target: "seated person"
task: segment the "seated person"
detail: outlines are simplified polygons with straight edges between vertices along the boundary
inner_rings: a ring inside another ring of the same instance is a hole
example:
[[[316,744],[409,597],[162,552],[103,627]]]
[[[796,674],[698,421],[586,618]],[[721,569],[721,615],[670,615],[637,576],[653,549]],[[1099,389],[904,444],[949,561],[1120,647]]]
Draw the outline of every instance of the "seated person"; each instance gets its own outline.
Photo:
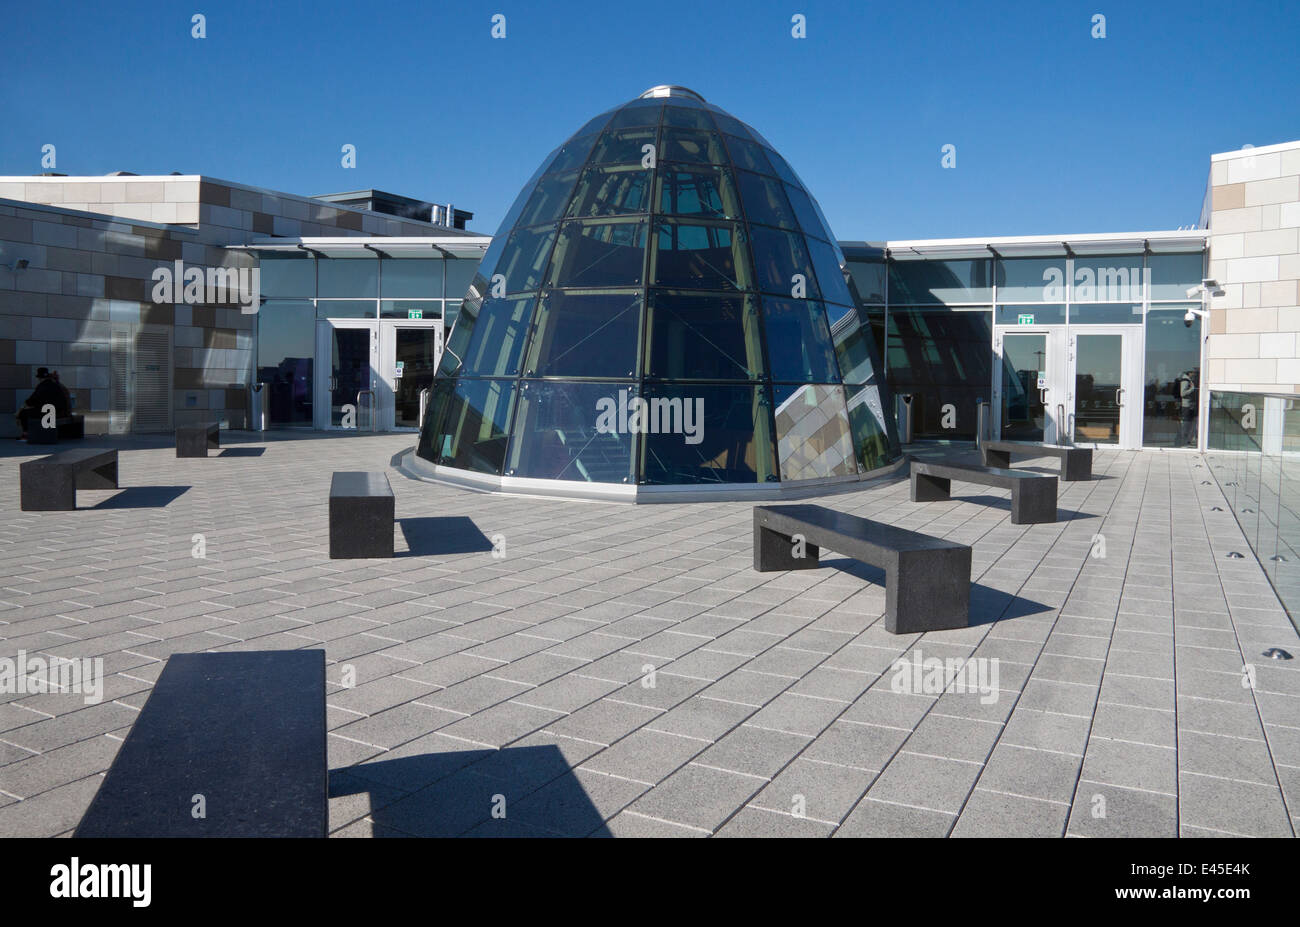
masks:
[[[26,439],[29,423],[33,420],[39,421],[44,406],[49,405],[54,407],[56,418],[68,417],[70,410],[68,395],[51,376],[47,368],[41,367],[36,372],[37,384],[32,394],[24,401],[23,405],[16,414],[21,430],[21,439]]]

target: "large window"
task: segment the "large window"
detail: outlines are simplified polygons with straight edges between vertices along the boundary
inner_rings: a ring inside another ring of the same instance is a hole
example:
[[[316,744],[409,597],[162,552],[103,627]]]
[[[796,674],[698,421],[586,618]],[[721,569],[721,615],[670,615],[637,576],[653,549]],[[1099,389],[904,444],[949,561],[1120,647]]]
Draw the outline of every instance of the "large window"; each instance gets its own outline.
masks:
[[[525,368],[527,376],[549,377],[554,376],[627,378],[635,375],[642,298],[640,292],[623,292],[582,294],[551,291],[541,302]]]
[[[889,266],[889,288],[890,302],[896,304],[953,304],[986,303],[992,299],[991,259],[973,259],[969,260],[909,260],[893,261]],[[869,296],[862,292],[864,286],[883,297],[881,286],[866,273],[867,265],[859,265],[854,275],[864,300]]]
[[[1143,445],[1154,447],[1196,447],[1199,409],[1201,320],[1195,317],[1189,324],[1184,317],[1188,308],[1199,308],[1199,303],[1178,307],[1153,307],[1148,311],[1146,323]]]
[[[992,343],[991,312],[986,309],[980,311],[891,307],[888,314],[887,373],[889,384],[895,394],[913,394],[913,436],[919,438],[974,440],[976,431],[976,400],[991,401],[992,363]]]
[[[257,379],[270,393],[270,420],[275,425],[311,425],[313,420],[313,367],[315,352],[315,312],[312,301],[267,300],[257,315]]]
[[[374,255],[362,258],[324,258],[318,260],[318,296],[322,298],[342,298],[347,299],[366,298],[375,299],[378,295],[379,261]]]

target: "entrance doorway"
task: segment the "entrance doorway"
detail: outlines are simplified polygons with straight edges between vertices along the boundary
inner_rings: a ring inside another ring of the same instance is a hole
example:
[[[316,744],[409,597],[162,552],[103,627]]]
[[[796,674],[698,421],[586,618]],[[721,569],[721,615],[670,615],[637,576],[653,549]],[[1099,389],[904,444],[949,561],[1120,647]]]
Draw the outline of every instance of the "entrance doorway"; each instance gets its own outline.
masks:
[[[1026,325],[994,329],[994,350],[997,361],[993,387],[994,432],[1000,440],[1096,447],[1137,448],[1141,446],[1142,420],[1142,327],[1134,325]]]
[[[316,377],[315,427],[323,430],[415,431],[419,424],[421,390],[431,386],[444,343],[441,320],[329,319],[317,322],[316,367],[324,375]]]

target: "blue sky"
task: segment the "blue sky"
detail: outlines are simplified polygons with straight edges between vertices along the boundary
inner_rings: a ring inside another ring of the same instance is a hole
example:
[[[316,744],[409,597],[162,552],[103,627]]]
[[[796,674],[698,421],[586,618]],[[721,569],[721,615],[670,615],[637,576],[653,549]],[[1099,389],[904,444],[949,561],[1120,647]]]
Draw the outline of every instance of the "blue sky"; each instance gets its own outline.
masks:
[[[17,13],[15,0],[6,0],[5,55],[0,65],[0,174],[40,173],[41,146],[55,144],[60,173],[198,173],[304,195],[372,187],[461,206],[477,214],[471,227],[489,234],[544,155],[593,115],[658,83],[683,83],[759,129],[801,173],[842,240],[1127,231],[1173,228],[1197,221],[1212,152],[1300,139],[1300,17],[1290,2],[910,2],[906,3],[754,0],[633,3],[532,0],[528,2],[158,2],[38,4]],[[791,38],[791,15],[806,15],[807,39]],[[207,38],[192,39],[190,16],[206,15]],[[343,144],[357,145],[357,168],[340,166]],[[489,36],[494,13],[506,15],[506,39]],[[956,146],[957,168],[941,168],[941,147]],[[1092,39],[1092,16],[1105,15],[1107,38]]]

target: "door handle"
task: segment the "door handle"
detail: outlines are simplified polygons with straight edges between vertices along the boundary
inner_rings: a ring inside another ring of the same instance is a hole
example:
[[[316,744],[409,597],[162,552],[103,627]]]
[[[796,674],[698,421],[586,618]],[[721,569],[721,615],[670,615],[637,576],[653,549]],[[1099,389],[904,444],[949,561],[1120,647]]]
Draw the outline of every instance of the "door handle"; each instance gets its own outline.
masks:
[[[1042,388],[1044,389],[1040,389],[1040,404],[1046,406],[1048,403],[1047,392],[1047,388]]]
[[[1123,388],[1117,388],[1115,392],[1115,402],[1117,407],[1122,407],[1123,403],[1121,397],[1124,390]]]

